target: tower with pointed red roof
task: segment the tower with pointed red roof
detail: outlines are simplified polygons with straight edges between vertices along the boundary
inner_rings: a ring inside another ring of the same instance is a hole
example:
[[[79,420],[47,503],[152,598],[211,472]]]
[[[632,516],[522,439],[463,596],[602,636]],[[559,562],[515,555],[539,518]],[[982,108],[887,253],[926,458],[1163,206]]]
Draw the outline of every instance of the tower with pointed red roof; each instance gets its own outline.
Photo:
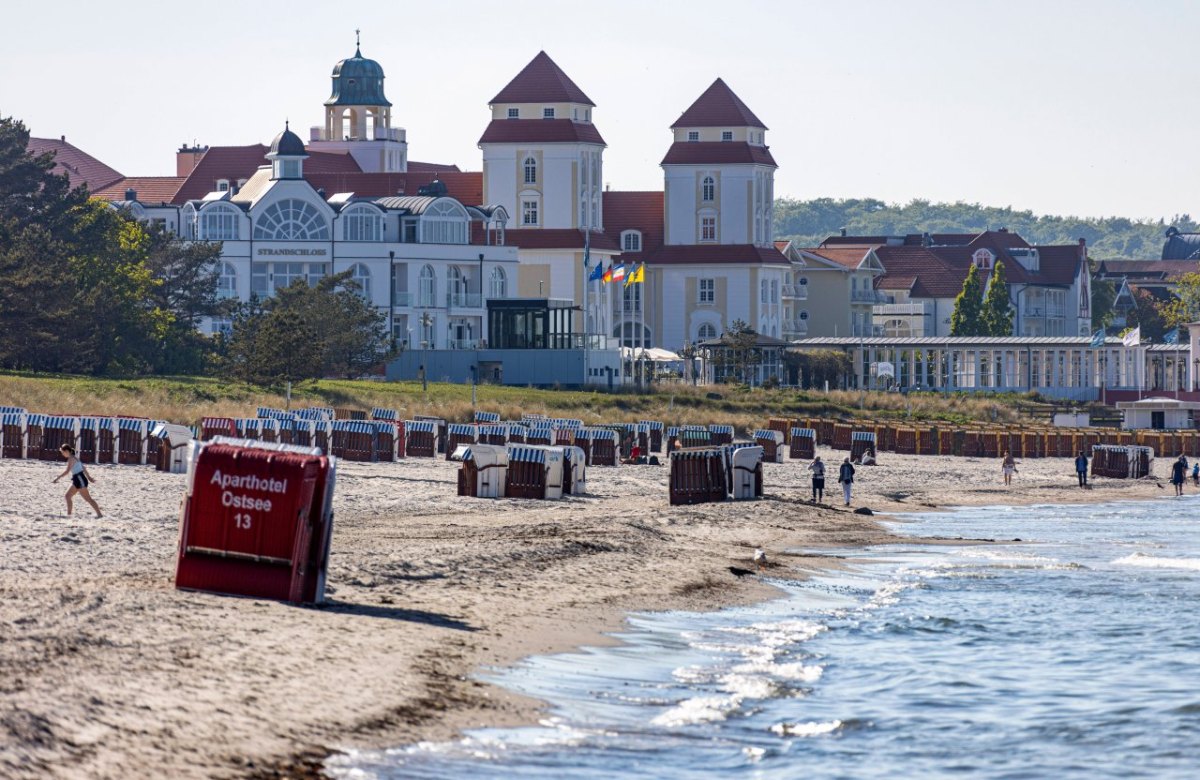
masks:
[[[610,264],[620,248],[603,230],[603,154],[606,144],[592,121],[593,100],[542,50],[490,100],[491,119],[478,143],[483,155],[484,203],[502,207],[512,216],[504,241],[520,248],[520,273],[516,292],[519,296],[566,299],[581,303],[589,297],[587,310],[576,313],[575,332],[597,334],[608,332],[608,315],[599,298],[607,299],[608,292],[592,282],[590,297],[584,292],[588,274],[583,263],[586,252],[591,266]]]
[[[538,53],[490,102],[492,118],[478,144],[483,152],[485,201],[504,206],[514,217],[514,229],[602,229],[603,152],[606,144],[592,121],[593,102],[544,51]]]
[[[669,245],[717,244],[771,247],[772,238],[773,179],[776,164],[765,142],[766,126],[727,85],[719,78],[672,124],[673,142],[661,164],[665,173],[666,209],[665,242]]]

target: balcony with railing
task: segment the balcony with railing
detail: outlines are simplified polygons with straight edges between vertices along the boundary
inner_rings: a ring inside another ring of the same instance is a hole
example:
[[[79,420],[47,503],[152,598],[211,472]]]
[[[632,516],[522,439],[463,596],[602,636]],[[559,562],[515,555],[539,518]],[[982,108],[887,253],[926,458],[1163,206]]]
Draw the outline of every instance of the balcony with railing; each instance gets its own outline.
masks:
[[[452,350],[474,350],[480,348],[480,341],[472,339],[448,339],[446,343],[446,348]]]
[[[784,299],[799,300],[808,300],[808,284],[784,284],[782,290],[782,296]]]
[[[783,340],[792,340],[806,337],[808,333],[807,321],[796,318],[795,320],[784,321],[781,329]]]
[[[398,291],[393,292],[393,305],[399,307],[410,307],[414,305],[414,293],[407,291]]]
[[[884,292],[873,290],[853,290],[851,293],[851,302],[857,304],[880,304],[888,302],[888,297]]]
[[[446,294],[446,304],[447,308],[480,308],[483,304],[481,294],[476,292],[450,292]]]

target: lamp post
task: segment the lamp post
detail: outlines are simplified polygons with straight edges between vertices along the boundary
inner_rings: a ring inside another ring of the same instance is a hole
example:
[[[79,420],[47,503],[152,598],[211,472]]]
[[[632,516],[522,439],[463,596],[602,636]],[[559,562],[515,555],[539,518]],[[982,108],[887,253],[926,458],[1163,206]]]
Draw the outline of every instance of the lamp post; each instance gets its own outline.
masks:
[[[430,327],[432,320],[430,315],[427,311],[422,313],[421,317],[422,333],[422,363],[420,369],[422,382],[423,392],[427,392],[427,351],[429,344],[427,336],[430,334]]]
[[[472,364],[469,368],[471,376],[471,398],[472,408],[474,409],[476,405],[477,370],[477,365]]]

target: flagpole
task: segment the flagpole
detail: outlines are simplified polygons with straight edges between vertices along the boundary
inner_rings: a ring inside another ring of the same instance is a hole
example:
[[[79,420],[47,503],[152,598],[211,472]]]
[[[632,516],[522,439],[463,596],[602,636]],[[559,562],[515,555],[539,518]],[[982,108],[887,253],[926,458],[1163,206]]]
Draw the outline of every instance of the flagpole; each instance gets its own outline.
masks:
[[[583,385],[585,389],[589,383],[590,378],[589,369],[589,343],[590,339],[589,314],[590,258],[590,231],[585,226],[585,241],[583,259],[583,273],[582,277],[583,293],[583,356]]]

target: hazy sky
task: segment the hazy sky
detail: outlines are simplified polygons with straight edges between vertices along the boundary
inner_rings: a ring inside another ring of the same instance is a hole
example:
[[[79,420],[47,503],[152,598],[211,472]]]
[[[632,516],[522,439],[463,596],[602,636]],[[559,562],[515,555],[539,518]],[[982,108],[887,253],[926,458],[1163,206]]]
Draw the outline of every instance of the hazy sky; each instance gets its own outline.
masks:
[[[959,200],[1032,209],[1038,213],[1154,217],[1200,212],[1195,137],[1200,132],[1199,61],[1187,35],[1200,26],[1200,2],[970,0],[845,2],[727,0],[675,2],[358,2],[91,2],[59,0],[53,3],[5,3],[0,26],[0,114],[21,118],[36,136],[62,136],[128,175],[173,175],[175,149],[183,142],[235,146],[270,140],[289,117],[302,136],[321,120],[334,62],[353,54],[355,27],[362,27],[363,53],[383,64],[395,124],[407,128],[411,159],[481,167],[477,141],[488,120],[487,101],[543,48],[598,105],[592,117],[606,140],[605,177],[613,189],[660,189],[670,123],[720,75],[770,128],[767,138],[778,164],[776,196]]]

